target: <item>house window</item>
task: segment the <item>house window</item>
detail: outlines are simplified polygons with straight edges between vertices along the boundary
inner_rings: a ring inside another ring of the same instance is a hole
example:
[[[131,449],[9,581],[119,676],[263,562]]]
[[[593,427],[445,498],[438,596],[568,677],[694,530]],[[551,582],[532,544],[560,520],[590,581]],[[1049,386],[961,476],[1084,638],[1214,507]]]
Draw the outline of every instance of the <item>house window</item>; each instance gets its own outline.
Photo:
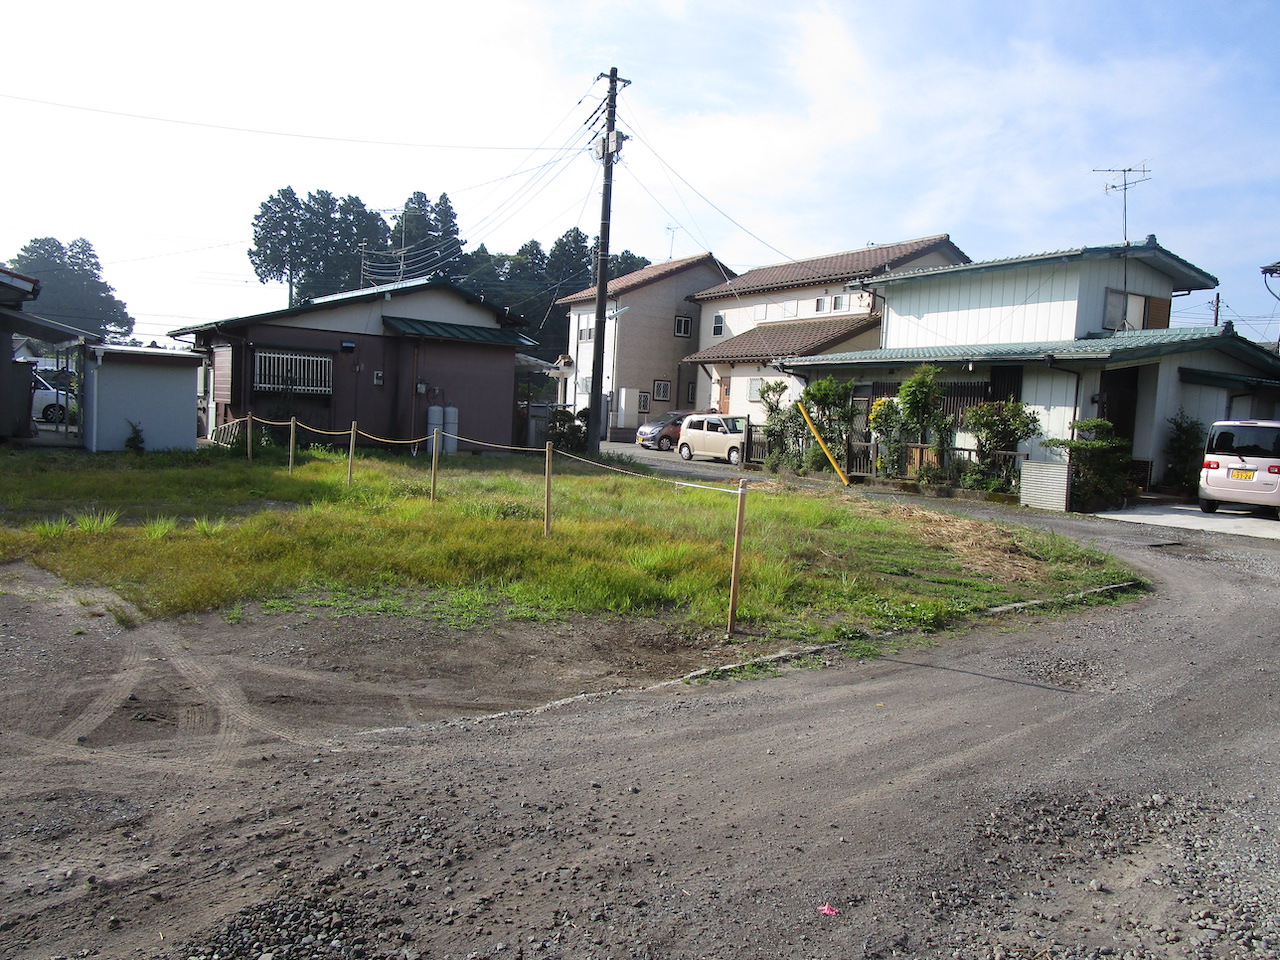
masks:
[[[686,389],[686,404],[691,406],[696,403],[696,380],[688,382]]]
[[[798,316],[799,304],[797,300],[783,301],[782,307],[783,319],[789,319],[794,318]]]
[[[815,300],[815,312],[821,313],[830,310],[828,297],[820,297]]]
[[[640,391],[638,394],[638,404],[637,408],[639,414],[646,414],[650,413],[650,402],[651,398],[649,392]]]
[[[285,351],[257,350],[254,355],[254,389],[258,391],[303,393],[332,395],[332,357],[327,355],[294,353]]]
[[[671,397],[671,382],[666,380],[655,380],[653,384],[652,398],[656,401],[669,401]]]
[[[837,295],[832,297],[832,309],[835,311],[842,311],[846,309],[846,305],[847,299],[845,295]]]
[[[748,400],[751,402],[760,402],[760,391],[764,382],[762,378],[749,378],[748,387]]]
[[[579,341],[592,341],[594,338],[594,325],[587,325],[579,329]]]
[[[767,320],[768,308],[768,304],[756,304],[753,309],[753,319],[758,322],[762,322]]]
[[[1143,296],[1109,288],[1106,292],[1105,314],[1103,324],[1105,329],[1113,330],[1168,329],[1171,309],[1171,301],[1165,298]]]
[[[722,314],[715,314],[713,318],[712,329],[712,336],[716,337],[723,336],[725,332],[725,322]]]
[[[674,334],[677,337],[682,337],[687,338],[691,336],[692,326],[692,319],[688,316],[676,316]]]

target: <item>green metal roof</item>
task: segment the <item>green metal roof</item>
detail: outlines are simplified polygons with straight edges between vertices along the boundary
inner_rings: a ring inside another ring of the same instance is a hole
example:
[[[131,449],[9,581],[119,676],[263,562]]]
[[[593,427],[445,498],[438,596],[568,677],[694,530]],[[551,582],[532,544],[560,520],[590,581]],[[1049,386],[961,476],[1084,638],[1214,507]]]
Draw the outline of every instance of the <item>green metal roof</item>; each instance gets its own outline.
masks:
[[[1089,247],[993,260],[907,270],[872,278],[866,282],[871,285],[885,285],[959,274],[977,274],[1019,267],[1077,261],[1128,259],[1144,263],[1171,278],[1174,290],[1186,291],[1212,289],[1217,286],[1217,278],[1160,246],[1153,235],[1143,243]]]
[[[522,347],[527,346],[537,346],[536,342],[517,331],[508,328],[486,327],[388,316],[383,318],[384,325],[399,334],[437,339]]]
[[[1280,358],[1258,345],[1235,334],[1231,324],[1220,327],[1198,327],[1118,332],[1108,336],[1096,336],[1075,340],[997,344],[968,344],[910,348],[883,349],[793,358],[778,365],[785,368],[886,366],[925,363],[1026,363],[1031,362],[1097,365],[1120,361],[1130,362],[1197,350],[1219,349],[1280,376]]]

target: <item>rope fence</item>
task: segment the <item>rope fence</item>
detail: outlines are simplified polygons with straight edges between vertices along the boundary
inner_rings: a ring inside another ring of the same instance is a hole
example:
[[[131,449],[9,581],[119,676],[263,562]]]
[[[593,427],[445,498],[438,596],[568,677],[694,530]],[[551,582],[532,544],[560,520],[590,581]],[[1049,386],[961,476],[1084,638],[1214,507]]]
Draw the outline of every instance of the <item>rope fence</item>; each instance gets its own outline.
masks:
[[[552,536],[552,514],[553,460],[556,455],[598,469],[636,479],[666,484],[676,488],[692,488],[718,493],[736,494],[737,499],[728,606],[727,636],[731,638],[736,631],[736,613],[739,595],[747,487],[747,478],[737,478],[737,488],[711,485],[644,474],[556,449],[549,440],[543,448],[500,444],[448,433],[436,428],[431,434],[412,439],[381,438],[360,430],[356,420],[348,430],[323,430],[301,423],[294,417],[286,421],[269,420],[256,416],[250,411],[245,417],[223,422],[213,430],[211,440],[221,446],[234,446],[244,436],[248,463],[252,467],[254,446],[254,425],[289,428],[288,471],[293,473],[300,429],[320,436],[349,438],[347,456],[347,486],[353,483],[357,438],[362,437],[373,442],[391,445],[411,446],[415,457],[421,444],[428,443],[432,454],[430,490],[430,502],[437,501],[437,484],[442,440],[449,439],[476,447],[518,453],[543,453],[545,457],[543,510],[544,536]]]

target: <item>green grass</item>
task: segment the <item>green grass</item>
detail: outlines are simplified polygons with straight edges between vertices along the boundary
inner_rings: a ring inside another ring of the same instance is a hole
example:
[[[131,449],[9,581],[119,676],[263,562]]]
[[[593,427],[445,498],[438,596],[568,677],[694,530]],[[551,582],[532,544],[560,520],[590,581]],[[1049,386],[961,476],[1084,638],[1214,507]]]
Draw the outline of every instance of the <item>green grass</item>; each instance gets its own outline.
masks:
[[[326,616],[368,614],[428,617],[465,630],[508,616],[534,620],[598,613],[672,614],[699,626],[726,622],[736,497],[557,459],[553,489],[553,536],[543,536],[543,458],[453,456],[442,462],[436,502],[430,502],[430,460],[362,454],[348,487],[345,458],[320,451],[304,453],[290,475],[281,453],[267,450],[250,466],[222,451],[114,456],[52,451],[8,451],[0,456],[0,502],[11,505],[0,528],[0,562],[27,560],[74,581],[108,585],[150,617],[219,608],[238,619],[250,601],[270,610],[307,610]],[[956,518],[878,505],[853,494],[755,489],[748,494],[738,622],[753,633],[783,639],[831,637],[833,631],[937,630],[990,606],[1051,598],[1134,577],[1113,559],[1051,534],[965,522],[964,536],[938,536]],[[989,552],[1015,574],[993,577],[980,561]]]

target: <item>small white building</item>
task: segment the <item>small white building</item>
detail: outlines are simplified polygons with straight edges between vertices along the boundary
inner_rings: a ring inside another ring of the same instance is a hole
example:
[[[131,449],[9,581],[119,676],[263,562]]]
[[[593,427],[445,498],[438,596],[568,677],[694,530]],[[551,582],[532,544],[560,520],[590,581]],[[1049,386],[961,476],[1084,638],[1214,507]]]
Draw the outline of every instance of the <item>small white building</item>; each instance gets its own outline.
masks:
[[[87,346],[85,356],[81,429],[85,448],[91,451],[127,450],[132,436],[148,450],[174,449],[189,450],[196,448],[197,424],[198,372],[204,357],[198,352],[108,345]]]

